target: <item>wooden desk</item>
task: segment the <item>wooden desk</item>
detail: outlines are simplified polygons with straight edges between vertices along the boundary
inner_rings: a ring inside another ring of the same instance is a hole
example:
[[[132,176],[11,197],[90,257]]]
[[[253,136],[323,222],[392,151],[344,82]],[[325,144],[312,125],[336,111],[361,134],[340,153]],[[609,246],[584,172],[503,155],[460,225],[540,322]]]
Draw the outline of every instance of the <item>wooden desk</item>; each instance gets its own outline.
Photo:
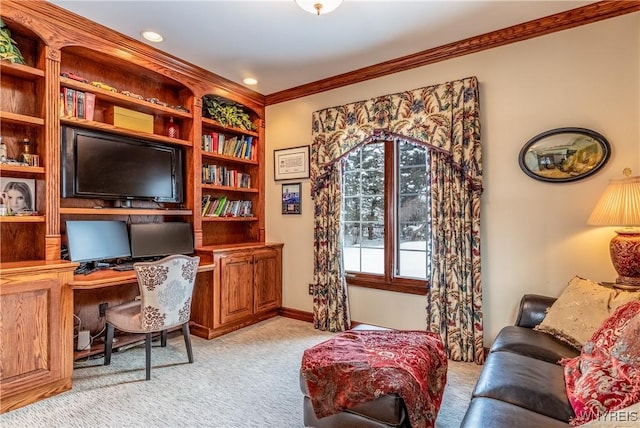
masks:
[[[112,269],[104,269],[85,275],[74,275],[73,280],[67,284],[74,290],[78,289],[81,290],[93,289],[116,286],[119,285],[133,283],[137,281],[136,275],[135,271],[116,271]],[[215,270],[215,264],[211,262],[207,263],[201,263],[198,267],[197,273],[209,272]]]
[[[116,271],[112,269],[104,269],[85,275],[75,275],[67,284],[73,293],[74,313],[81,324],[78,330],[89,330],[92,336],[99,336],[103,330],[105,325],[104,318],[100,317],[99,310],[99,304],[106,303],[111,306],[134,300],[139,294],[138,286],[131,286],[138,283],[135,271]],[[96,337],[89,350],[79,351],[74,350],[74,360],[76,360],[103,353],[104,344],[101,337]],[[144,339],[144,335],[120,334],[117,341],[116,347],[128,345]],[[202,258],[197,270],[199,276],[208,272],[213,272],[216,266],[211,259]],[[206,282],[212,282],[211,278]]]

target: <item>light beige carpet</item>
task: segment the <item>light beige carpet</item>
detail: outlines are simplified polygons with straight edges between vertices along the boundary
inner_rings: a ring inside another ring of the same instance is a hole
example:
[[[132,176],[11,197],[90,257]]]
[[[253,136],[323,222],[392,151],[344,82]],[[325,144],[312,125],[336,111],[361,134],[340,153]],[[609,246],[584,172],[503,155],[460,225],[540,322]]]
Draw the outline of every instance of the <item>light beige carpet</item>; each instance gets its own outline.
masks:
[[[103,358],[75,363],[73,390],[0,416],[0,424],[3,428],[44,427],[154,427],[277,428],[302,427],[302,396],[299,386],[299,368],[303,350],[329,338],[332,334],[315,330],[310,323],[277,317],[212,340],[206,340],[192,336],[195,362],[188,365],[182,335],[170,337],[166,348],[153,347],[151,381],[144,381],[144,346],[113,354],[111,366],[102,366]],[[481,367],[471,363],[450,362],[447,385],[437,423],[438,428],[459,427]]]

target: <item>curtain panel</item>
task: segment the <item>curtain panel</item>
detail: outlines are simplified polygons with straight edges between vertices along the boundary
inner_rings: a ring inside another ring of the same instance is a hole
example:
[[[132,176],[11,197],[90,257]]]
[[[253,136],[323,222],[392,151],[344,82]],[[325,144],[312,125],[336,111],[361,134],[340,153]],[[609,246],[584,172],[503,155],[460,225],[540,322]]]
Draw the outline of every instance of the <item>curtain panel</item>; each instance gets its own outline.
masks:
[[[341,208],[341,160],[353,149],[375,140],[403,140],[422,145],[429,151],[430,167],[430,184],[429,195],[431,203],[428,274],[429,286],[427,297],[426,329],[440,334],[447,348],[449,358],[454,360],[483,362],[482,297],[480,274],[480,196],[482,192],[482,174],[479,111],[478,82],[475,76],[459,80],[320,110],[313,113],[310,179],[315,212],[314,233],[314,326],[320,330],[341,331],[350,327],[347,290],[342,261],[340,224]]]

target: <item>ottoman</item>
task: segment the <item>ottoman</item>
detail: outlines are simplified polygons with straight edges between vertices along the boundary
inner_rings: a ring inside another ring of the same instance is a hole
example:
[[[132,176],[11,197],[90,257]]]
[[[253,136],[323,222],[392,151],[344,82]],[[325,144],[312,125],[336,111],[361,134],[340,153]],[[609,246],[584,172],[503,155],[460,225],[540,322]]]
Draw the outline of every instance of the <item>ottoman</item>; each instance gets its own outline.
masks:
[[[438,335],[422,331],[402,331],[383,329],[367,326],[340,333],[333,338],[304,351],[300,373],[300,383],[304,398],[304,422],[306,427],[352,427],[433,427],[441,401],[446,380],[447,360],[442,341]]]

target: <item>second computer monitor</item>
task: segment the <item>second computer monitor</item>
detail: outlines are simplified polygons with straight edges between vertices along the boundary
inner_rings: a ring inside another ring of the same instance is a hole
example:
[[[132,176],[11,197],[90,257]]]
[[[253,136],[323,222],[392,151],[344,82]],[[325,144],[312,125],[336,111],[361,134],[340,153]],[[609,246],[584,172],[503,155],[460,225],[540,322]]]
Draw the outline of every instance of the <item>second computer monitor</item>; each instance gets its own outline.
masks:
[[[194,250],[193,235],[190,223],[176,222],[167,222],[163,223],[153,223],[131,224],[130,229],[131,254],[132,258],[142,258],[164,256],[174,254],[192,254]]]

